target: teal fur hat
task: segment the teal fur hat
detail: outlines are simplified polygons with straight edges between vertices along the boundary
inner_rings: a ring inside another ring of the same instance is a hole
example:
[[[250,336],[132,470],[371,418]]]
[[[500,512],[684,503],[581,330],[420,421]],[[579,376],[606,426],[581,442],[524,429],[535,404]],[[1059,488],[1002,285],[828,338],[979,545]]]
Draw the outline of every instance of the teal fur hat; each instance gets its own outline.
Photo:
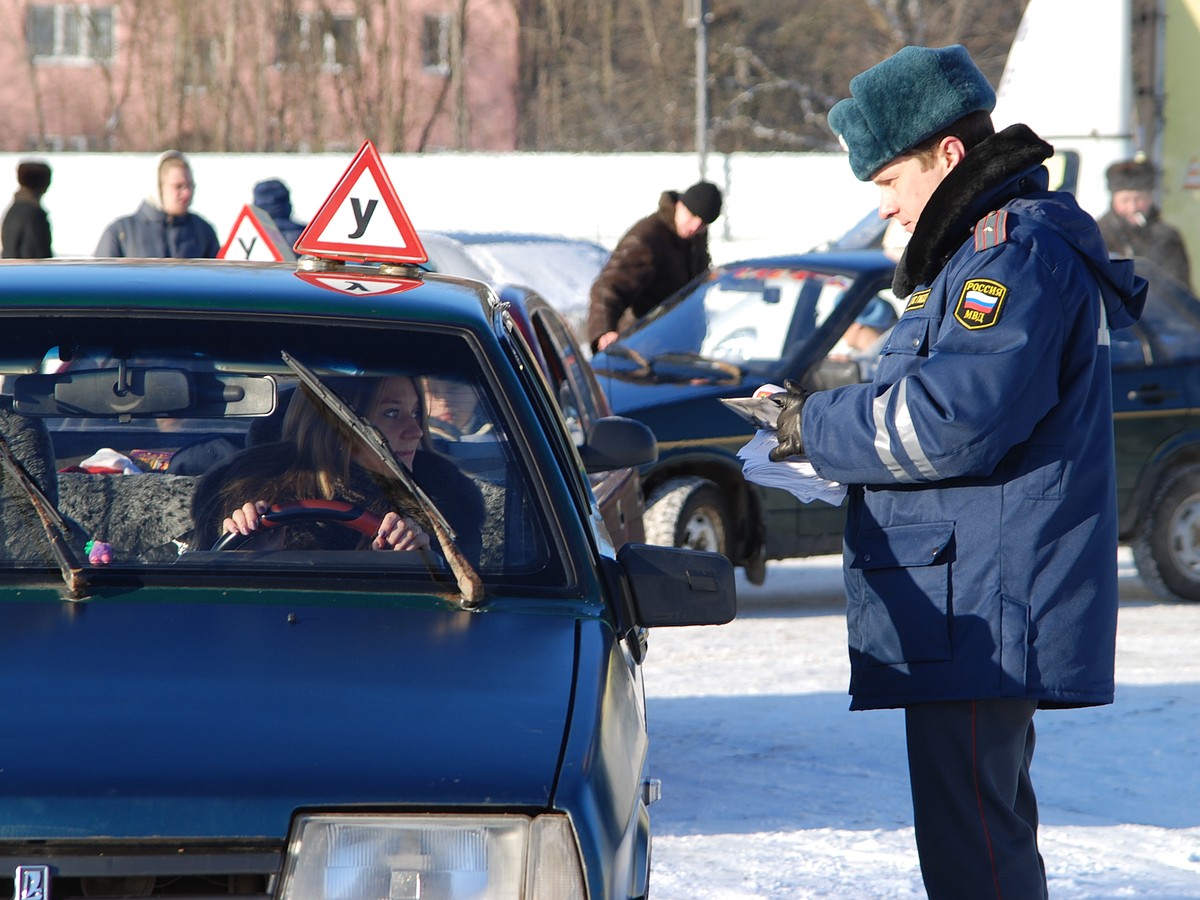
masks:
[[[834,104],[828,116],[830,126],[848,152],[853,173],[860,181],[867,181],[884,166],[930,137],[968,114],[979,111],[992,112],[996,103],[995,92],[962,45],[953,45],[938,49],[909,46],[853,78],[850,83],[851,97]]]

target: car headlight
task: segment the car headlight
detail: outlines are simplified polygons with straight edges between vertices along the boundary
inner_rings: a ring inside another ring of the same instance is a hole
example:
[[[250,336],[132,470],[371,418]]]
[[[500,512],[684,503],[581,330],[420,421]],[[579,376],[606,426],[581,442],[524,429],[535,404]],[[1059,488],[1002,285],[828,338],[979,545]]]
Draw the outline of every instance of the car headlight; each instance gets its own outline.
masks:
[[[301,815],[294,825],[283,874],[281,900],[496,900],[519,897],[534,900],[587,900],[574,830],[565,815],[522,816],[518,815],[338,815]]]

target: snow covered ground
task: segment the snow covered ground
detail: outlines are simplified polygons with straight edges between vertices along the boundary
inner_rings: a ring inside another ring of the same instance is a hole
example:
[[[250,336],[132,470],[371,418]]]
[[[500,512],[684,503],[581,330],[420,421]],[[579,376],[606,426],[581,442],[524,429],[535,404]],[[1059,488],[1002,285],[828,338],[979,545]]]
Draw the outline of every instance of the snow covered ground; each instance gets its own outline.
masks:
[[[652,634],[646,669],[652,774],[663,781],[663,799],[651,809],[654,835],[651,895],[658,900],[802,900],[806,898],[889,900],[925,897],[914,849],[901,711],[848,712],[844,605],[838,556],[773,563],[761,588],[738,580],[740,615],[730,626],[657,630]],[[1032,771],[1040,802],[1042,846],[1053,900],[1200,899],[1200,605],[1156,602],[1138,579],[1126,550],[1119,556],[1122,588],[1115,705],[1093,709],[1038,713],[1038,743]]]

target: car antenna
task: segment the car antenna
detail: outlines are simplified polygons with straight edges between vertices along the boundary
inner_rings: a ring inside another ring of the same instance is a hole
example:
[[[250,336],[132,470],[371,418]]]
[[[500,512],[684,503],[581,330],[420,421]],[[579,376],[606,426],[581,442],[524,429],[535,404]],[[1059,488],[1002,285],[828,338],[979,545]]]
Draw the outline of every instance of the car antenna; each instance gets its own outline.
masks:
[[[321,382],[314,372],[286,351],[281,351],[282,360],[316,396],[331,411],[370,449],[409,492],[429,517],[435,535],[455,576],[462,598],[460,606],[465,609],[474,609],[482,604],[484,597],[483,585],[479,576],[455,542],[453,529],[432,500],[396,458],[386,440],[376,428],[364,419],[337,394]]]
[[[53,555],[60,569],[67,588],[67,597],[71,600],[86,599],[88,582],[80,564],[64,538],[71,534],[71,529],[66,520],[14,456],[5,438],[0,435],[0,466],[13,477],[30,501],[40,520]]]

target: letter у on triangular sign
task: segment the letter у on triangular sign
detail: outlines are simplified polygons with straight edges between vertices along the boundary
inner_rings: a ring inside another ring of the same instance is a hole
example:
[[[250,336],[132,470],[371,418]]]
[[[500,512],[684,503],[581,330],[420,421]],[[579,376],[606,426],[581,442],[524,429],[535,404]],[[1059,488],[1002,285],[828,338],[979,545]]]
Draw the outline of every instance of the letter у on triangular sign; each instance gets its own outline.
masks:
[[[259,207],[247,204],[239,213],[229,237],[217,253],[217,259],[273,261],[294,260],[296,256],[269,215]]]
[[[322,258],[341,260],[370,260],[382,262],[419,263],[427,261],[428,257],[403,207],[372,142],[368,140],[362,146],[343,176],[294,245],[297,253]]]

